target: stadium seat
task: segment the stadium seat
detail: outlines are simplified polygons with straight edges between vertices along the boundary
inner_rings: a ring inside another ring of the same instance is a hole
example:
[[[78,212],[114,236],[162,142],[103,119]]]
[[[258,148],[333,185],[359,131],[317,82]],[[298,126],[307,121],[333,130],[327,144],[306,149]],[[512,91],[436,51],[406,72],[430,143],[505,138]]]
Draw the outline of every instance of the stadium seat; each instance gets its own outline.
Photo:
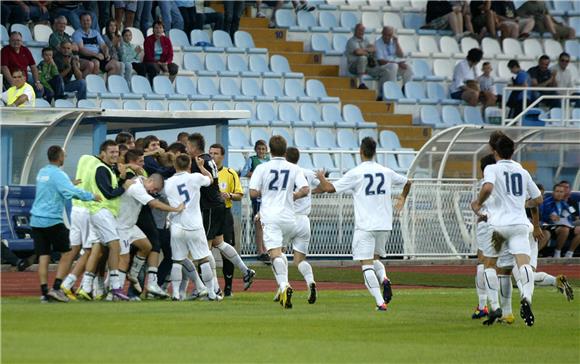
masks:
[[[282,89],[281,80],[279,79],[263,79],[263,90],[264,94],[275,98],[277,102],[295,102],[297,98],[293,97],[287,96],[283,93]]]
[[[226,101],[230,100],[230,97],[225,95],[221,95],[215,83],[213,78],[203,77],[198,79],[198,92],[202,95],[209,97],[211,100],[222,101]]]
[[[411,165],[414,159],[414,155],[412,154],[402,153],[398,153],[396,157],[397,157],[397,163],[400,169],[405,173],[407,172]],[[412,149],[408,148],[402,148],[398,151],[413,151]]]
[[[335,164],[337,169],[343,173],[355,167],[356,165],[355,159],[354,159],[352,154],[348,153],[336,153],[334,154],[335,158]]]
[[[337,97],[329,97],[326,91],[324,84],[318,80],[314,79],[306,81],[306,94],[310,97],[315,97],[319,103],[339,103],[340,99]]]
[[[304,126],[325,127],[333,127],[335,123],[330,123],[322,121],[321,115],[319,109],[312,104],[302,104],[300,107],[300,116],[301,122],[294,124]]]
[[[461,46],[461,55],[463,55],[459,58],[465,58],[465,57],[470,49],[477,48],[481,48],[479,44],[476,39],[469,37],[463,37],[460,42]],[[488,54],[484,49],[484,55],[488,58],[493,58],[494,54]],[[496,40],[497,45],[496,52],[499,50],[500,53],[502,51],[499,47],[499,42],[498,44]],[[486,39],[492,39],[490,38],[483,38]]]
[[[461,104],[461,100],[452,99],[447,96],[447,93],[442,84],[438,82],[431,82],[427,84],[427,94],[428,98],[437,99],[439,104],[450,105],[457,105]]]
[[[501,113],[501,109],[497,107],[486,107],[484,111],[485,117],[485,122],[489,124],[501,124],[501,120],[502,116]]]
[[[241,88],[242,94],[248,96],[252,97],[255,101],[262,102],[274,102],[275,98],[271,96],[265,96],[262,91],[260,84],[259,86],[260,79],[252,78],[242,78]]]
[[[283,73],[273,72],[269,68],[266,56],[262,55],[250,55],[249,60],[249,67],[251,71],[260,73],[262,77],[267,78],[281,78]]]
[[[290,31],[307,32],[315,33],[318,32],[323,32],[325,33],[330,31],[331,29],[323,26],[319,26],[317,20],[311,12],[301,11],[297,13],[297,27],[290,27]]]
[[[417,100],[420,104],[437,104],[439,100],[435,99],[427,98],[427,95],[425,89],[421,83],[413,81],[408,81],[404,86],[406,98],[411,99]]]
[[[313,97],[307,96],[304,90],[304,87],[301,81],[296,79],[287,79],[284,84],[284,90],[286,95],[294,98],[301,102],[317,102],[317,98]]]
[[[235,46],[239,48],[244,49],[246,53],[253,54],[266,54],[268,49],[264,48],[256,48],[254,41],[251,34],[245,31],[238,30],[234,35]]]
[[[285,9],[279,9],[278,11],[277,9],[275,16],[275,20],[277,27],[282,28],[286,28],[295,27],[296,25],[296,17],[295,13],[291,10]]]
[[[153,88],[156,94],[164,96],[167,100],[187,100],[188,96],[181,94],[176,93],[171,82],[167,76],[163,75],[159,75],[153,78]]]
[[[426,58],[429,57],[429,54],[423,53],[418,51],[417,46],[417,41],[415,36],[403,35],[398,37],[400,45],[406,57],[407,56]]]
[[[104,100],[101,102],[100,109],[107,110],[119,110],[123,108],[117,103],[119,102],[112,100],[111,100]]]
[[[64,32],[68,34],[69,36],[73,36],[71,35],[73,34],[75,30],[72,26],[68,25],[67,25]],[[133,37],[133,41],[134,41],[135,37]],[[131,43],[133,44],[135,43]]]
[[[89,109],[98,109],[98,107],[92,100],[82,99],[83,100],[78,100],[77,105],[78,108]]]
[[[328,128],[320,128],[316,129],[315,140],[316,140],[316,144],[319,148],[330,149],[337,148],[337,144],[335,138],[333,130]]]
[[[404,173],[405,171],[401,168],[399,166],[395,155],[391,153],[387,153],[389,154],[379,154],[377,157],[377,162],[389,168],[398,173]]]
[[[311,127],[313,122],[308,122],[302,121],[298,112],[295,107],[295,104],[291,103],[281,103],[278,108],[278,116],[280,121],[289,126],[299,125],[304,126]]]
[[[315,141],[313,136],[309,128],[294,128],[294,134],[295,146],[298,148],[303,148],[308,149],[315,148]]]
[[[503,52],[499,43],[497,39],[491,38],[483,38],[481,46],[482,49],[486,58],[509,59],[510,57]]]
[[[346,49],[346,45],[348,41],[348,37],[344,34],[333,34],[333,49],[338,52],[342,53],[343,55]]]
[[[112,93],[107,90],[105,83],[102,77],[95,75],[90,74],[86,76],[87,90],[87,97],[90,98],[98,98],[96,97],[107,99],[117,99],[122,96],[118,93]]]
[[[443,123],[439,111],[436,106],[430,105],[426,105],[421,107],[420,116],[422,124],[430,125],[431,127],[436,128],[447,127]]]
[[[133,75],[131,79],[131,88],[134,94],[140,94],[144,95],[145,99],[152,100],[163,100],[165,97],[162,95],[155,94],[151,88],[149,81],[145,77],[138,75]]]
[[[338,128],[356,128],[358,124],[354,123],[345,121],[342,116],[339,107],[336,105],[332,104],[330,105],[323,105],[322,110],[322,120],[324,125],[332,126],[333,125]]]
[[[205,111],[209,110],[209,106],[207,102],[193,102],[190,107],[191,110],[194,111]]]
[[[382,28],[382,12],[363,12],[362,14],[361,23],[364,24],[366,33],[372,33],[379,32]],[[400,18],[399,21],[400,23]]]
[[[239,73],[235,72],[226,70],[226,65],[223,58],[221,54],[207,54],[205,60],[205,68],[209,71],[217,72],[220,77],[237,77]]]
[[[329,172],[337,171],[338,170],[335,165],[333,159],[329,153],[313,153],[313,162],[316,169],[322,169]]]
[[[228,154],[228,166],[233,169],[239,174],[245,165],[246,162],[244,157],[242,153],[231,152],[229,153]]]
[[[358,128],[376,128],[376,123],[372,122],[368,122],[364,120],[363,116],[360,109],[356,105],[348,104],[343,106],[343,117],[346,122],[356,123]]]
[[[51,35],[53,31],[52,30],[48,25],[42,24],[36,24],[33,29],[34,35],[34,39],[38,42],[44,43],[48,43],[50,35]]]
[[[529,38],[524,40],[523,45],[524,50],[525,54],[535,60],[541,56],[543,54],[544,54],[541,43],[538,39],[531,39]],[[558,55],[554,55],[555,58]]]
[[[35,101],[35,108],[49,108],[51,107],[50,103],[49,103],[45,100],[41,98],[37,98]]]
[[[334,50],[330,43],[329,39],[328,39],[326,34],[313,34],[311,38],[311,47],[313,51],[317,52],[321,52],[328,56],[341,56],[345,53],[338,50]]]
[[[425,16],[421,14],[413,13],[408,13],[403,15],[403,19],[404,27],[408,29],[413,29],[416,33],[421,34],[428,34],[435,35],[437,30],[428,29],[430,30],[420,28],[425,24]]]
[[[287,145],[291,146],[294,145],[294,141],[293,136],[289,131],[287,128],[277,127],[273,128],[272,129],[272,135],[278,135],[283,136],[287,143]]]
[[[197,47],[193,47],[190,43],[188,39],[187,35],[183,30],[179,29],[171,29],[169,32],[169,37],[171,41],[173,47],[177,47],[181,48],[185,52],[191,52],[197,50]]]
[[[230,104],[231,103],[219,101],[221,102],[217,102],[213,103],[212,108],[212,110],[217,110],[226,111],[234,109],[232,108],[234,107]]]
[[[331,29],[332,33],[350,33],[350,29],[343,27],[339,27],[338,20],[332,12],[328,11],[320,11],[319,14],[319,22],[321,26],[327,28]]]
[[[146,105],[146,110],[155,111],[166,111],[164,104],[159,101],[148,101]]]
[[[220,78],[220,93],[224,95],[230,96],[233,100],[238,101],[253,101],[254,98],[250,96],[245,96],[241,94],[240,87],[238,80],[234,78]]]
[[[572,58],[577,60],[580,59],[580,43],[576,40],[566,40],[565,43],[565,48],[566,52],[570,54]]]
[[[30,213],[35,197],[35,186],[0,186],[0,232],[2,240],[1,244],[5,244],[12,252],[31,252],[35,249],[33,241],[30,237],[31,233],[30,220]]]
[[[442,107],[442,120],[444,124],[451,125],[456,125],[463,124],[463,121],[460,114],[458,110],[455,106],[446,105]]]
[[[363,129],[358,131],[358,143],[360,147],[360,142],[366,137],[370,137],[374,139],[376,142],[377,138],[377,131],[374,129]]]
[[[526,57],[524,54],[521,43],[516,39],[509,38],[505,38],[502,43],[503,49],[503,53],[510,58],[525,59],[530,59],[530,57]]]
[[[257,105],[256,112],[256,119],[257,119],[255,123],[252,122],[252,125],[263,126],[268,126],[273,123],[277,124],[278,119],[276,111],[271,103],[261,103]]]
[[[388,81],[383,84],[383,96],[386,101],[395,101],[402,104],[414,104],[418,101],[408,98],[406,98],[401,89],[398,83],[393,81]]]
[[[341,27],[343,27],[352,31],[356,25],[357,24],[359,23],[359,20],[356,14],[356,13],[351,12],[347,11],[342,11],[344,12],[340,12],[340,21]]]
[[[257,128],[251,128],[251,133],[250,137],[251,145],[255,145],[255,143],[259,140],[264,140],[267,144],[270,137],[270,135],[265,129],[255,127]]]
[[[251,148],[252,145],[250,144],[248,135],[244,131],[242,128],[230,127],[228,131],[229,146],[235,148]]]
[[[186,103],[181,101],[170,101],[168,105],[168,110],[173,112],[176,111],[188,111],[188,107]]]
[[[241,55],[237,54],[230,54],[227,58],[227,69],[232,72],[236,72],[239,76],[246,77],[260,77],[260,72],[252,72],[248,70],[248,65],[245,59]]]
[[[39,63],[43,60],[42,57],[42,48],[38,47],[31,47],[29,49],[35,62],[38,64]]]
[[[131,44],[141,46],[141,48],[143,48],[144,40],[145,39],[143,34],[140,29],[133,27],[127,27],[125,28],[130,30],[132,34],[132,39]]]
[[[313,170],[315,169],[314,165],[312,161],[311,155],[308,153],[301,153],[300,156],[300,160],[299,158],[298,164],[301,168]]]
[[[474,124],[479,125],[484,123],[481,111],[479,107],[468,106],[464,106],[463,115],[464,122],[467,124]]]
[[[131,92],[125,78],[121,76],[117,75],[108,76],[107,82],[108,84],[108,88],[111,92],[116,94],[120,94],[123,99],[142,99],[144,95],[142,94],[136,94]]]
[[[5,25],[0,25],[0,42],[3,46],[8,44],[9,42],[9,35],[7,29],[3,26]]]
[[[352,129],[339,129],[337,133],[337,142],[339,147],[343,149],[352,149],[354,150],[358,149],[358,142],[354,134]]]
[[[222,30],[214,30],[212,34],[213,42],[214,46],[220,48],[224,48],[226,52],[231,53],[245,53],[245,49],[241,48],[234,47],[232,40],[229,34]]]
[[[12,24],[10,30],[11,28],[11,32],[17,31],[21,33],[22,37],[22,42],[25,46],[30,48],[33,47],[43,47],[47,46],[47,42],[43,42],[35,41],[32,36],[30,29],[27,25],[21,24]]]
[[[442,55],[446,55],[449,57],[462,58],[466,55],[460,51],[459,46],[456,39],[452,37],[448,36],[442,36],[439,40],[439,44]]]
[[[544,39],[544,53],[549,55],[553,57],[556,57],[556,55],[559,55],[564,51],[561,43],[553,39]],[[578,44],[577,40],[576,43]]]
[[[229,121],[229,125],[232,126],[247,126],[250,122],[250,120],[255,119],[255,110],[252,104],[248,103],[236,103],[234,106],[234,110],[244,110],[250,112],[250,117],[247,119],[234,119]]]
[[[176,92],[182,95],[187,96],[189,100],[209,100],[209,97],[203,96],[198,94],[196,84],[191,78],[184,76],[177,76],[175,80]]]
[[[288,61],[284,56],[277,55],[273,55],[270,59],[270,66],[272,71],[278,73],[282,74],[286,78],[297,78],[301,79],[305,76],[301,73],[291,71]]]
[[[57,99],[56,101],[55,99],[54,106],[56,108],[75,108],[75,107],[74,103],[69,100],[63,99]]]
[[[134,100],[128,100],[123,103],[123,110],[144,110],[143,105],[141,105],[138,101]]]
[[[206,69],[202,61],[196,53],[186,52],[183,59],[184,65],[184,70],[192,72],[199,76],[217,76],[217,72],[213,71],[206,70]]]
[[[427,54],[431,57],[446,58],[450,56],[440,52],[437,42],[433,36],[420,36],[419,39],[419,52]]]
[[[400,140],[395,132],[388,130],[382,130],[379,135],[379,139],[381,148],[390,150],[399,149],[401,148]]]

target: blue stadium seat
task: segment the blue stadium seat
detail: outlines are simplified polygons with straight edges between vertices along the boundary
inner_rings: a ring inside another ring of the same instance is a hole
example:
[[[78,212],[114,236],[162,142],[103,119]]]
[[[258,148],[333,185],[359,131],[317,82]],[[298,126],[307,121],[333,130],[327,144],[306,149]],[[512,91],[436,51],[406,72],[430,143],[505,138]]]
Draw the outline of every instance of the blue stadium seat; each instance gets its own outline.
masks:
[[[420,29],[425,23],[425,16],[422,14],[412,13],[408,13],[403,16],[403,21],[405,28],[414,29],[417,34],[436,34],[436,30],[432,30]]]
[[[350,33],[350,29],[344,27],[340,27],[337,19],[333,13],[328,11],[319,12],[319,22],[321,26],[327,28],[331,29],[332,33]]]
[[[319,102],[324,103],[339,103],[340,99],[337,97],[329,97],[326,91],[324,84],[318,80],[314,79],[306,81],[306,94],[311,97],[315,97]]]
[[[36,24],[33,29],[33,33],[35,41],[43,43],[48,43],[50,36],[51,35],[53,31],[51,27],[47,25],[43,24]]]
[[[339,50],[334,50],[330,43],[330,42],[325,34],[313,34],[311,38],[311,44],[312,50],[318,52],[322,52],[328,56],[341,56],[345,53]]]
[[[300,109],[300,122],[295,122],[294,125],[296,126],[300,125],[301,126],[313,126],[320,127],[322,123],[320,112],[314,105],[310,104],[302,104],[299,109]],[[333,126],[329,124],[328,126]]]
[[[225,51],[225,49],[214,46],[212,42],[209,37],[209,34],[205,31],[197,29],[193,29],[190,34],[191,44],[194,46],[199,43],[200,44],[209,44],[209,46],[204,46],[196,48],[202,51],[202,49],[206,52],[220,53]]]
[[[333,159],[329,153],[313,153],[313,162],[316,169],[322,169],[329,172],[333,172],[338,170],[335,165]]]
[[[442,107],[442,122],[448,125],[458,125],[463,124],[463,121],[460,114],[458,110],[455,106],[447,105],[446,105]]]
[[[250,148],[251,146],[248,135],[245,132],[243,128],[230,127],[228,131],[229,146],[233,148]]]
[[[278,108],[278,112],[279,120],[287,125],[295,125],[308,126],[308,127],[312,126],[312,122],[305,122],[301,120],[299,114],[295,108],[295,104],[291,103],[281,103]]]
[[[286,78],[302,78],[305,76],[301,73],[291,71],[288,61],[284,56],[277,55],[273,55],[270,59],[270,64],[272,72],[280,73]]]
[[[397,154],[397,160],[399,168],[403,170],[406,173],[411,165],[414,159],[414,155],[412,154],[401,153]],[[398,150],[405,151],[414,151],[410,148],[401,148]]]
[[[75,106],[73,102],[69,100],[63,99],[56,99],[54,103],[54,107],[59,108],[75,108]]]
[[[133,75],[131,79],[131,88],[134,94],[140,94],[144,95],[145,99],[152,100],[162,100],[165,98],[163,95],[159,95],[154,93],[149,82],[145,77],[138,75]]]
[[[49,108],[51,107],[50,103],[49,103],[45,100],[41,98],[37,98],[35,101],[35,108]]]
[[[524,52],[527,56],[533,59],[539,58],[543,53],[544,55],[544,51],[540,42],[538,39],[531,39],[529,38],[524,40],[523,44]]]
[[[166,111],[164,104],[159,101],[148,101],[146,105],[146,110],[155,111]]]
[[[439,47],[442,54],[448,57],[452,57],[459,58],[463,57],[465,55],[459,50],[459,45],[456,39],[450,36],[444,36],[439,39]]]
[[[205,68],[209,71],[217,72],[220,77],[234,77],[238,76],[238,72],[229,71],[226,69],[226,65],[222,57],[222,55],[218,54],[207,54],[205,60]]]
[[[339,170],[340,171],[345,172],[355,167],[356,165],[355,159],[354,159],[352,154],[348,153],[335,153],[335,156],[336,166]]]
[[[153,78],[153,88],[156,94],[161,95],[170,100],[187,100],[189,96],[185,95],[176,93],[171,82],[167,76],[163,75],[159,75]]]
[[[236,72],[239,75],[243,77],[260,77],[260,73],[251,71],[248,70],[248,65],[245,59],[241,55],[237,54],[229,54],[227,60],[227,69],[232,72]]]
[[[204,96],[197,94],[196,82],[190,78],[185,76],[177,76],[175,80],[176,92],[182,95],[187,96],[189,100],[209,100],[209,97]]]
[[[134,100],[128,100],[123,103],[123,110],[144,110],[144,107],[138,101]]]
[[[432,71],[428,63],[421,59],[415,59],[412,64],[413,74],[413,80],[436,81],[443,81],[445,77],[437,76],[433,75]]]
[[[252,54],[267,54],[267,48],[256,48],[253,38],[251,34],[245,31],[238,30],[234,35],[235,46],[239,48],[244,49],[247,53]]]
[[[489,106],[491,107],[486,107],[484,111],[485,117],[484,116],[485,123],[492,124],[500,124],[502,116],[501,109],[497,107],[493,107]]]
[[[357,13],[345,11],[340,13],[340,21],[341,27],[347,28],[351,31],[353,30],[355,26],[359,23],[359,19],[356,14]]]
[[[377,133],[376,129],[360,129],[362,130],[358,130],[358,142],[360,147],[360,143],[364,137],[372,137],[376,142],[377,138]]]
[[[231,53],[245,53],[245,49],[241,48],[234,47],[231,38],[229,34],[222,30],[214,30],[212,34],[213,42],[214,46],[220,48],[224,48],[226,52]]]
[[[438,103],[445,105],[457,105],[461,104],[461,100],[452,99],[448,97],[442,84],[437,82],[431,82],[427,84],[427,94],[428,98],[432,99],[436,99]]]
[[[277,127],[273,128],[272,129],[272,135],[279,135],[283,137],[286,141],[288,146],[293,146],[294,144],[294,139],[292,134],[291,134],[287,128]]]
[[[95,75],[90,74],[86,76],[87,90],[87,97],[90,98],[97,98],[97,97],[105,99],[118,99],[122,96],[118,93],[112,93],[107,90],[105,83],[102,77]]]
[[[348,37],[344,34],[334,34],[333,37],[333,49],[334,51],[341,52],[343,55],[346,49],[346,45],[348,41]]]
[[[304,90],[304,87],[301,81],[296,79],[286,79],[284,86],[285,94],[296,99],[301,102],[317,102],[317,98],[313,97],[307,96]]]
[[[565,43],[565,48],[566,52],[570,54],[571,56],[577,60],[580,59],[580,42],[577,40],[566,40]]]
[[[209,106],[207,102],[193,102],[190,107],[191,110],[194,111],[205,111],[209,110]]]
[[[188,52],[190,53],[185,53],[183,61],[184,63],[184,70],[193,72],[199,76],[217,76],[217,71],[212,71],[206,70],[206,69],[202,61],[197,54]]]
[[[98,106],[91,100],[84,99],[82,100],[78,100],[77,105],[78,108],[89,109],[98,109]]]
[[[309,128],[294,128],[294,138],[296,147],[308,149],[315,148],[316,146],[314,138]]]
[[[393,81],[388,81],[383,84],[383,96],[386,101],[394,101],[403,104],[413,104],[417,103],[417,100],[408,98],[406,98],[401,89],[398,83]]]
[[[354,134],[352,129],[339,129],[337,133],[337,138],[338,146],[343,149],[354,149],[352,150],[358,149],[358,142],[356,137]]]
[[[390,150],[399,149],[401,148],[400,140],[395,132],[388,130],[382,130],[379,135],[379,139],[381,148]]]
[[[296,97],[290,97],[285,95],[282,90],[281,79],[263,79],[263,90],[264,94],[269,96],[274,97],[277,102],[296,102]]]
[[[437,104],[439,100],[435,99],[427,98],[425,89],[422,84],[414,81],[410,81],[404,85],[405,93],[406,97],[410,99],[416,99],[419,103],[424,104]]]
[[[45,47],[48,45],[47,42],[38,42],[33,39],[32,34],[28,26],[24,24],[17,24],[17,23],[11,25],[11,32],[17,31],[21,33],[22,35],[22,39],[23,45],[30,48],[35,47]]]
[[[379,11],[375,11],[373,12],[362,12],[361,23],[365,25],[365,33],[374,33],[379,32],[382,27],[382,19],[383,13]]]
[[[288,28],[296,26],[296,16],[294,12],[294,11],[286,9],[279,9],[278,11],[277,9],[275,16],[275,20],[277,27],[282,28]]]
[[[169,37],[171,41],[173,47],[179,47],[185,52],[191,52],[197,50],[198,47],[193,47],[190,43],[185,32],[180,29],[171,29],[169,32]]]
[[[251,128],[251,133],[250,140],[252,145],[256,145],[254,144],[259,140],[264,140],[267,144],[271,135],[263,128],[259,128],[255,127],[257,128]]]
[[[444,77],[445,80],[451,81],[453,76],[453,71],[455,64],[454,60],[448,59],[435,59],[433,62],[433,71],[436,76]]]
[[[337,144],[335,139],[334,132],[327,128],[316,129],[315,139],[316,141],[316,145],[320,148],[330,149],[337,148]]]
[[[304,152],[300,154],[300,158],[298,162],[298,164],[301,168],[313,170],[315,169],[314,165],[312,161],[311,155],[308,153],[304,153]]]
[[[251,121],[252,125],[261,126],[268,126],[271,124],[277,124],[278,119],[276,111],[271,103],[260,103],[256,108],[256,122],[252,122]]]
[[[466,124],[473,124],[480,125],[484,123],[482,115],[481,110],[479,107],[467,106],[465,106],[463,110],[463,115],[464,115],[463,119]]]
[[[239,174],[245,165],[246,162],[244,157],[242,153],[230,152],[228,155],[228,166],[233,169]]]
[[[264,78],[281,78],[283,73],[273,72],[270,69],[266,56],[262,55],[249,55],[249,67],[251,71],[260,73]]]
[[[250,113],[250,118],[246,119],[240,119],[230,120],[229,125],[240,126],[245,126],[249,124],[251,120],[255,120],[256,116],[255,115],[255,109],[252,103],[237,103],[233,106],[235,110],[242,110],[249,111]]]
[[[373,122],[369,122],[365,121],[361,112],[359,108],[355,105],[348,104],[343,106],[343,117],[346,122],[356,123],[358,128],[376,128],[377,124]]]
[[[338,128],[356,128],[356,123],[349,123],[345,122],[341,114],[340,110],[338,106],[333,104],[328,105],[324,105],[322,108],[322,122],[326,125],[330,126],[334,126]]]
[[[561,54],[564,50],[561,43],[553,39],[544,39],[543,43],[544,47],[544,53],[550,55],[557,55]],[[579,44],[578,40],[576,43]],[[571,56],[573,56],[572,53]],[[505,47],[504,50],[505,52]]]
[[[119,110],[123,108],[117,103],[119,102],[112,100],[111,100],[104,100],[101,102],[100,109],[109,110]]]
[[[227,102],[219,101],[221,102],[217,102],[213,103],[212,108],[214,110],[228,111],[233,109],[231,104]]]
[[[188,111],[188,107],[186,103],[181,101],[170,101],[168,105],[168,110],[173,112],[174,111]]]
[[[131,92],[127,83],[124,77],[117,75],[108,76],[107,84],[108,82],[108,89],[115,94],[120,94],[123,99],[139,99],[143,98],[144,94],[136,94]]]
[[[35,191],[35,186],[0,186],[0,236],[2,240],[1,244],[5,243],[10,250],[14,252],[29,252],[34,250],[34,246],[33,241],[30,237],[31,233],[30,220],[30,210],[34,201]]]
[[[240,86],[237,79],[231,78],[220,78],[220,93],[224,95],[230,96],[234,101],[253,101],[254,98],[250,96],[246,96],[242,95],[240,90]]]
[[[290,31],[308,32],[312,32],[317,33],[323,32],[325,33],[330,31],[331,29],[323,26],[319,26],[317,21],[313,14],[313,13],[305,11],[300,11],[297,15],[297,27],[291,27]]]
[[[275,98],[271,96],[264,96],[260,85],[261,81],[260,79],[250,78],[243,78],[242,81],[241,88],[242,94],[248,96],[252,97],[255,101],[262,102],[274,102]]]
[[[3,26],[5,25],[0,25],[0,42],[2,46],[7,45],[9,42],[9,35],[7,29]]]
[[[420,115],[421,119],[421,123],[424,124],[429,125],[435,128],[443,126],[443,123],[439,111],[437,107],[432,105],[426,105],[421,107]]]
[[[198,79],[198,90],[200,94],[208,97],[212,100],[220,101],[226,101],[230,100],[230,96],[221,95],[215,83],[213,78],[202,77]]]

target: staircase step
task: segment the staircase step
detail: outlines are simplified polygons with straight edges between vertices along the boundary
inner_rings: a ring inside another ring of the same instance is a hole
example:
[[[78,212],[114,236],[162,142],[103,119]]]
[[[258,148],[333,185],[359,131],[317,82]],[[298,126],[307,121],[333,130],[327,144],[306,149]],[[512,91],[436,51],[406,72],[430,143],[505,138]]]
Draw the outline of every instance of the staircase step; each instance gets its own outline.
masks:
[[[292,52],[302,52],[304,47],[303,43],[296,41],[280,42],[264,41],[262,40],[258,41],[254,38],[255,43],[256,47],[261,48],[267,48],[271,52],[281,51]],[[295,70],[293,65],[291,65],[291,69],[296,72],[300,72]]]
[[[269,19],[265,18],[242,17],[240,21],[240,27],[241,29],[246,28],[268,28],[269,23]]]
[[[359,107],[362,113],[387,113],[388,111],[387,106],[384,102],[360,100],[354,99],[341,99],[342,105],[353,104]],[[373,121],[372,119],[367,121]]]
[[[412,126],[412,115],[406,114],[379,113],[363,113],[365,120],[371,120],[379,124],[379,127],[383,127],[388,128],[395,125],[400,126],[400,125],[407,126]]]
[[[320,64],[322,55],[321,53],[301,52],[293,52],[277,51],[273,51],[275,52],[270,52],[270,56],[274,54],[284,56],[288,61],[292,68],[294,64]]]
[[[291,67],[292,71],[296,72],[300,72],[307,76],[338,76],[339,72],[339,65],[326,65],[304,64],[293,64],[289,67]]]
[[[349,88],[351,87],[351,83],[350,78],[343,77],[339,77],[323,76],[322,77],[316,76],[312,76],[310,77],[306,77],[307,81],[309,79],[316,79],[322,82],[327,90],[331,88]]]
[[[374,90],[364,90],[345,88],[327,88],[327,92],[329,96],[339,97],[342,99],[355,99],[363,101],[376,101],[376,94]]]
[[[259,47],[269,48],[269,42],[273,42],[286,43],[286,30],[280,29],[258,28],[240,28],[240,30],[243,30],[251,34],[256,45]],[[303,42],[295,42],[301,45],[300,51],[303,51]],[[258,43],[266,43],[266,46],[259,46]]]

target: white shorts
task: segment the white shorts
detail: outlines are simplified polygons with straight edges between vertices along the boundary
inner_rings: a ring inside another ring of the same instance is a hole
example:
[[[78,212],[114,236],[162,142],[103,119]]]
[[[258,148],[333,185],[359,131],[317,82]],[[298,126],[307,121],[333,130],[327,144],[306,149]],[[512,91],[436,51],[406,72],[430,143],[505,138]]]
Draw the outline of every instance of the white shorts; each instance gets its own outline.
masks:
[[[119,235],[117,231],[117,223],[116,219],[110,211],[106,209],[101,209],[97,213],[90,215],[91,228],[94,232],[99,242],[101,242],[106,245],[111,242],[119,239]]]
[[[93,244],[98,240],[94,232],[90,227],[90,214],[87,208],[77,206],[73,206],[71,212],[71,223],[69,235],[69,239],[71,243],[71,246],[77,246],[81,245],[83,249],[91,249]]]
[[[504,245],[497,261],[497,266],[500,268],[507,268],[512,267],[516,265],[515,257],[509,253],[509,249]],[[529,239],[530,249],[531,254],[530,257],[530,265],[535,269],[537,268],[538,254],[538,241],[534,238],[532,233],[530,233],[528,239]]]
[[[295,233],[296,229],[294,221],[282,224],[270,223],[262,223],[263,229],[263,238],[264,246],[267,251],[278,248],[281,248],[285,246],[284,242],[288,242]]]
[[[374,255],[386,256],[386,243],[390,235],[390,231],[371,231],[355,230],[353,235],[352,250],[353,260],[370,260],[374,259]]]
[[[510,254],[522,254],[530,256],[531,255],[530,238],[530,230],[529,225],[520,224],[520,225],[494,226],[493,229],[504,237],[506,240],[507,247]]]
[[[494,229],[489,223],[485,222],[478,222],[476,230],[476,236],[478,247],[482,252],[485,257],[494,258],[499,257],[499,252],[494,249],[492,242],[492,236]]]
[[[308,254],[309,242],[310,242],[311,234],[310,221],[307,215],[296,215],[295,231],[291,240],[294,251],[297,251],[306,255]]]
[[[130,245],[135,241],[143,239],[147,239],[146,235],[142,232],[140,228],[136,226],[131,227],[133,228],[127,229],[118,229],[118,233],[120,238],[120,255],[129,254],[130,250]]]
[[[172,252],[172,259],[175,261],[180,261],[188,258],[188,254],[191,254],[191,256],[194,261],[202,259],[207,257],[211,254],[209,248],[204,229],[192,230],[185,230],[175,225],[171,225],[170,230],[171,236],[170,241]]]

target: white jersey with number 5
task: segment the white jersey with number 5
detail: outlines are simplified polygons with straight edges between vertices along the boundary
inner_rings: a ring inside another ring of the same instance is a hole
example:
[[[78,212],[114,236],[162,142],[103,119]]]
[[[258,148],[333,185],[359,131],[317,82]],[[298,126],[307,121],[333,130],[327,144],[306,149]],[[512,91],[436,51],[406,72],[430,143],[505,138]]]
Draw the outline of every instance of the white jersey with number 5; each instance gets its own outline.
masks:
[[[520,164],[510,160],[500,160],[496,164],[487,166],[484,171],[484,183],[490,183],[494,186],[490,201],[486,201],[486,205],[488,213],[488,222],[493,226],[518,225],[516,224],[528,225],[528,219],[525,212],[525,204],[528,197],[533,199],[540,196],[540,191],[529,174]]]
[[[281,157],[274,157],[270,161],[258,165],[252,175],[250,182],[249,188],[255,190],[260,191],[261,197],[260,218],[262,223],[269,224],[273,223],[275,224],[289,222],[293,223],[295,218],[293,194],[294,188],[298,189],[309,185],[300,167],[287,161]]]
[[[170,213],[169,218],[172,225],[175,225],[185,230],[194,230],[203,229],[203,223],[200,205],[200,188],[209,186],[212,182],[211,178],[199,173],[180,172],[166,180],[164,189],[169,203],[172,207],[177,207],[183,202],[186,208],[180,213]]]
[[[147,204],[154,199],[151,195],[149,195],[143,184],[144,177],[136,177],[133,179],[134,183],[120,196],[120,204],[119,215],[117,219],[119,229],[131,229],[137,222],[142,206]]]
[[[352,191],[354,203],[355,221],[355,229],[367,231],[381,231],[392,230],[392,211],[391,188],[392,184],[399,185],[407,183],[407,178],[373,161],[365,161],[356,167],[350,170],[341,178],[332,184],[337,193],[348,191]]]

